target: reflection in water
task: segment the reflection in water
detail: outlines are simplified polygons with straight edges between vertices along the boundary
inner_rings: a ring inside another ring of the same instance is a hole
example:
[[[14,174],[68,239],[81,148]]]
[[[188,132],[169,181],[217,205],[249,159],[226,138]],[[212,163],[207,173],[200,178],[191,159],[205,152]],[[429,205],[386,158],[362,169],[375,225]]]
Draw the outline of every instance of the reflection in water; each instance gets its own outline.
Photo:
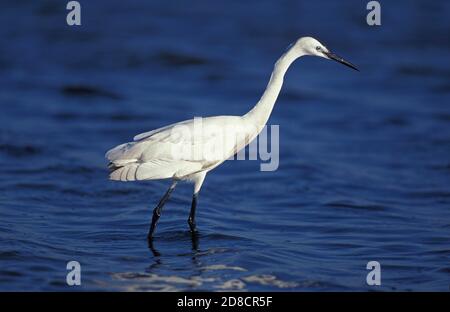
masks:
[[[159,252],[154,248],[153,239],[147,239],[148,245],[148,246],[154,257],[158,257],[161,256],[160,252]]]
[[[211,255],[220,254],[216,261],[225,262],[222,253],[235,252],[235,250],[215,247],[201,251],[199,247],[200,233],[183,232],[167,237],[159,238],[156,242],[166,246],[173,239],[177,241],[187,241],[187,234],[191,238],[191,252],[179,254],[178,245],[175,256],[180,264],[177,268],[167,271],[167,267],[172,267],[174,256],[169,245],[166,251],[161,253],[155,246],[155,240],[146,240],[154,261],[144,272],[119,272],[111,274],[113,280],[120,282],[120,290],[133,291],[178,291],[201,290],[205,289],[222,291],[227,290],[242,291],[254,286],[284,289],[293,289],[301,285],[296,282],[284,281],[271,274],[250,274],[246,268],[239,266],[231,266],[224,263],[205,261]],[[217,242],[217,235],[206,235],[203,239]],[[229,274],[233,272],[239,275]]]
[[[199,247],[199,232],[193,232],[192,234],[191,232],[192,249],[193,251],[197,252]]]
[[[199,232],[189,232],[191,243],[191,247],[192,253],[178,255],[178,257],[182,257],[187,258],[186,256],[188,256],[192,265],[190,266],[193,270],[193,271],[190,276],[196,280],[202,272],[201,263],[198,259],[199,249],[199,239],[200,235]],[[148,267],[146,271],[147,273],[151,273],[158,272],[159,268],[165,264],[162,259],[163,255],[155,247],[155,239],[147,239],[148,247],[152,254],[155,262]],[[181,239],[182,241],[185,236],[187,232],[183,232],[181,237],[174,237],[177,239]]]
[[[190,232],[192,247],[192,251],[194,251],[194,259],[195,257],[195,253],[199,251],[199,239],[200,235],[199,232],[193,232],[195,233]],[[161,253],[155,248],[154,243],[154,239],[147,239],[148,247],[154,257],[160,257],[161,255]]]

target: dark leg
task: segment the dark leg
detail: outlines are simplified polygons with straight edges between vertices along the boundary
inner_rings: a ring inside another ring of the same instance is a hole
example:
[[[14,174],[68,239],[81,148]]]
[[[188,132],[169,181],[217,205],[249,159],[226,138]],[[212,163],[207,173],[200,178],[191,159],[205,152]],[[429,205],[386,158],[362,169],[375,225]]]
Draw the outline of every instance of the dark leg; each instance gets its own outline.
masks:
[[[194,193],[192,202],[191,207],[190,214],[188,219],[188,223],[190,227],[190,229],[192,233],[196,232],[195,214],[196,210],[198,195],[198,193]]]
[[[153,211],[153,215],[151,225],[148,234],[148,239],[152,239],[156,226],[156,224],[160,216],[161,216],[162,208],[168,199],[169,199],[170,195],[175,188],[176,184],[176,182],[174,182],[167,191],[161,199],[160,201]]]

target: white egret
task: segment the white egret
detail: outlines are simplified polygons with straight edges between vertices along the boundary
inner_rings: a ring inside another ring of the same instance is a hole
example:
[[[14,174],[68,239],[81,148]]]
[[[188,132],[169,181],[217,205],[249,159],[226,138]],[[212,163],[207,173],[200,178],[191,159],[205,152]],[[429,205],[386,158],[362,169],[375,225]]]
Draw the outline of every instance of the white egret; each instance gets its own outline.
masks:
[[[188,222],[191,231],[196,232],[195,213],[199,191],[207,173],[235,154],[255,138],[265,126],[271,113],[282,86],[285,73],[289,67],[297,58],[307,55],[316,56],[337,61],[356,70],[355,66],[329,51],[325,46],[315,39],[310,37],[302,37],[292,44],[276,63],[268,84],[261,98],[249,112],[242,116],[215,116],[202,119],[202,131],[196,131],[196,119],[189,120],[177,123],[135,136],[134,141],[120,145],[108,151],[105,156],[109,161],[110,179],[124,181],[167,179],[172,179],[172,184],[154,209],[148,237],[152,239],[157,222],[161,214],[163,207],[179,180],[188,180],[194,183],[193,197]],[[206,157],[202,151],[205,146],[210,146],[211,150],[220,150],[219,157]]]

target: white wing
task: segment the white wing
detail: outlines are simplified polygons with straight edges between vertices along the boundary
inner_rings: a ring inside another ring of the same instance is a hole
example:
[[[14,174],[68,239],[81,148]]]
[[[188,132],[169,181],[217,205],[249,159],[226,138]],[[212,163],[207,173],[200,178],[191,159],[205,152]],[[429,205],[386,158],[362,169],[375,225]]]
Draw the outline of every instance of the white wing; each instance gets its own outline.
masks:
[[[171,178],[181,178],[197,172],[209,169],[223,162],[244,146],[257,135],[257,130],[242,121],[242,117],[236,116],[218,116],[216,117],[202,118],[189,120],[177,123],[135,136],[134,141],[117,146],[106,153],[106,158],[110,161],[111,179],[124,181]]]

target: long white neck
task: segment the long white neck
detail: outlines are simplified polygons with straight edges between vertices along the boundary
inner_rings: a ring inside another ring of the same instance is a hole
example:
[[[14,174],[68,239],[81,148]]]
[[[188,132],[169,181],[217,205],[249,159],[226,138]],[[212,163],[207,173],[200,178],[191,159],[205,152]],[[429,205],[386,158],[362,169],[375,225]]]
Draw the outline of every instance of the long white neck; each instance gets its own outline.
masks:
[[[283,54],[275,64],[270,80],[262,96],[256,105],[246,114],[242,117],[252,121],[255,125],[263,127],[267,122],[282,87],[285,74],[292,63],[299,57],[303,55],[296,52],[291,48],[284,54]]]

